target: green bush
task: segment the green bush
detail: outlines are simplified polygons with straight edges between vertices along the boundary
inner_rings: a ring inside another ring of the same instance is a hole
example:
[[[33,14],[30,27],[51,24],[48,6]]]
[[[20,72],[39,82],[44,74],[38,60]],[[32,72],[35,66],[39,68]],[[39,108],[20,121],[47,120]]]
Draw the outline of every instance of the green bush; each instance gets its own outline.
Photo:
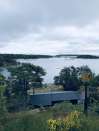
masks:
[[[99,117],[98,119],[94,117],[86,117],[83,113],[76,111],[69,113],[68,115],[63,118],[53,119],[49,119],[48,122],[49,131],[99,131],[99,124],[98,126],[99,122]]]

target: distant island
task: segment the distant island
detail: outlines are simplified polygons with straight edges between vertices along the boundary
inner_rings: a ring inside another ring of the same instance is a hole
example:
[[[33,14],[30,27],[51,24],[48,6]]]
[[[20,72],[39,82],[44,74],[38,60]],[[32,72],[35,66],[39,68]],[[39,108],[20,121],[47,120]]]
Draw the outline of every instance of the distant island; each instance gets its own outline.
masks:
[[[34,54],[0,54],[0,57],[6,58],[19,59],[32,59],[45,58],[50,58],[54,56],[48,55],[44,55],[36,54],[38,55]]]
[[[51,58],[54,56],[48,55],[33,55],[29,54],[31,55],[23,54],[0,54],[0,68],[2,66],[15,65],[17,64],[16,59],[34,59],[47,58]]]
[[[7,59],[7,58],[14,59],[35,59],[46,58],[59,57],[72,57],[75,58],[73,57],[77,58],[90,59],[99,59],[99,56],[94,55],[90,55],[76,54],[66,54],[52,55],[47,55],[33,54],[0,54],[0,60],[1,58],[4,59],[2,58]]]
[[[45,58],[43,59],[50,58],[58,58],[62,57],[69,58],[84,59],[99,59],[99,56],[93,55],[84,55],[80,54],[82,55],[78,54],[80,55],[76,54],[67,54],[53,55],[38,55],[40,54],[36,55],[30,54],[29,55],[25,54],[0,54],[0,66],[12,64],[16,64],[16,59],[38,59]]]
[[[91,55],[77,55],[77,58],[90,59],[99,59],[99,56]]]
[[[99,59],[99,56],[93,55],[88,55],[78,54],[80,55],[76,54],[62,54],[54,56],[57,57],[69,57],[82,59]]]

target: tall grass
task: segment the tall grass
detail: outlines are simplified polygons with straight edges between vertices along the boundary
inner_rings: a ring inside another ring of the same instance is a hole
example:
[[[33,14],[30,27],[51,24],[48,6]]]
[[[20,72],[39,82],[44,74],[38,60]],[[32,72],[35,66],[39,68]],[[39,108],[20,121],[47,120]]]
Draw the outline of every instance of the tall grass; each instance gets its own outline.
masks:
[[[0,129],[0,131],[48,131],[48,128],[47,121],[52,118],[53,119],[57,114],[57,117],[60,117],[60,115],[66,115],[66,112],[71,112],[76,109],[77,111],[78,109],[78,111],[82,109],[80,106],[74,106],[69,103],[68,103],[64,102],[66,103],[57,104],[53,107],[51,107],[47,109],[45,110],[47,111],[34,112],[31,110],[32,111],[27,111],[16,113],[10,114],[5,122],[4,126],[2,125],[3,128]],[[83,124],[82,129],[78,130],[81,131],[99,131],[99,116],[95,114],[95,115],[90,113],[90,115],[86,118],[87,117],[83,117],[82,126]]]
[[[47,122],[48,119],[52,117],[52,114],[49,112],[39,112],[41,113],[32,114],[34,115],[30,114],[27,114],[27,113],[23,115],[23,113],[18,116],[20,117],[16,117],[9,120],[6,125],[4,129],[4,131],[48,131]]]

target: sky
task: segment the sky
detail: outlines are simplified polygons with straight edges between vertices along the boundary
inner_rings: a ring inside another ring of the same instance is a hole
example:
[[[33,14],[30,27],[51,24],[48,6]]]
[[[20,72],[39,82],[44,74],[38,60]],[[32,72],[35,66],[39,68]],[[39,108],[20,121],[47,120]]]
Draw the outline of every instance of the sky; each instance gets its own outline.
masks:
[[[92,54],[99,55],[99,0],[0,0],[0,53],[18,53],[33,54],[49,54],[53,55],[60,54]]]

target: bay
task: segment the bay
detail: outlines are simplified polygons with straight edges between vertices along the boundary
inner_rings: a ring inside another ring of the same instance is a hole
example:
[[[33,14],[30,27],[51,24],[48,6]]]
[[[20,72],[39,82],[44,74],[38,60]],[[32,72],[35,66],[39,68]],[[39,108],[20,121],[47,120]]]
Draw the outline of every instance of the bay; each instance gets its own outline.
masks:
[[[62,57],[60,58],[48,58],[44,59],[46,58],[36,59],[19,59],[16,61],[23,63],[30,63],[36,65],[38,65],[44,68],[47,74],[46,75],[45,77],[44,75],[44,83],[53,83],[53,80],[54,76],[58,75],[61,69],[63,69],[65,67],[73,66],[78,67],[86,65],[90,68],[91,68],[91,69],[94,73],[99,74],[99,59],[85,59],[69,58],[70,57],[66,58]]]

